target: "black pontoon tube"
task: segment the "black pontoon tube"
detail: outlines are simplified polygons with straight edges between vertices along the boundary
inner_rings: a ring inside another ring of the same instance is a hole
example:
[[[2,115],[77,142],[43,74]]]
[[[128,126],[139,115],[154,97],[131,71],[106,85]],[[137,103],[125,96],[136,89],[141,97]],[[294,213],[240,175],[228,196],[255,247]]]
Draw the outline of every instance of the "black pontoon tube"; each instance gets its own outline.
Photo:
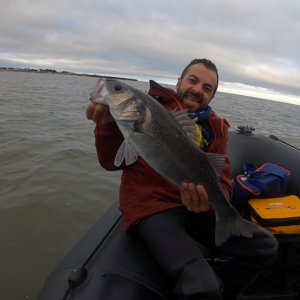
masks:
[[[62,300],[66,300],[71,290],[81,285],[86,278],[88,274],[88,272],[85,267],[90,261],[94,256],[106,239],[115,227],[118,222],[119,222],[120,216],[107,233],[100,241],[99,243],[82,265],[75,268],[73,270],[70,274],[68,281],[69,281],[69,286],[67,290],[62,299]]]

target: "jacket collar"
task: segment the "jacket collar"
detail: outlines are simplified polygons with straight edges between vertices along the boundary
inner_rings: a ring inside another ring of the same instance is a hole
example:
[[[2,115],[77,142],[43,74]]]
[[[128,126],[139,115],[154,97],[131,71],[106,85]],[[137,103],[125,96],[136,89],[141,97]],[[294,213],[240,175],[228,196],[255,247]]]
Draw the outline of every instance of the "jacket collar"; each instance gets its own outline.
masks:
[[[154,81],[150,79],[150,89],[148,93],[148,94],[156,99],[167,108],[173,109],[177,108],[178,110],[182,110],[186,108],[182,101],[181,100],[176,94],[176,92],[172,89],[163,87]]]

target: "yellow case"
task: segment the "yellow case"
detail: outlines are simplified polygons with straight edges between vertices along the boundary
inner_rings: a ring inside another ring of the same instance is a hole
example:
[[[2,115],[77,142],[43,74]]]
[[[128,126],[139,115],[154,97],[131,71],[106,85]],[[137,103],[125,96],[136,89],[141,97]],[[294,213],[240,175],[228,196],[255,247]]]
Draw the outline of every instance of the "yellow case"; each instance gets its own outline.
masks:
[[[267,229],[274,234],[300,234],[300,199],[294,195],[279,198],[257,199],[252,199],[248,200],[249,210],[252,222],[263,227]]]

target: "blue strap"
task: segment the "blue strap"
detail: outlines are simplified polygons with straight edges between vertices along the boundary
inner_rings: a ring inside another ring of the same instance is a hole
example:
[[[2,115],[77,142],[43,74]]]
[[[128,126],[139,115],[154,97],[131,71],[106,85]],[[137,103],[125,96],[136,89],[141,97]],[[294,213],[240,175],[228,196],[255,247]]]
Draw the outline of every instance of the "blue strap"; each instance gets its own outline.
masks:
[[[250,171],[254,171],[258,168],[253,164],[249,163],[245,163],[243,166],[244,172],[246,175],[246,172]]]
[[[267,174],[279,177],[281,180],[285,180],[288,176],[288,171],[281,168],[274,164],[270,163],[266,164],[261,170],[257,171],[257,167],[255,165],[251,164],[247,163],[249,164],[244,164],[243,169],[244,167],[245,174],[249,179],[254,178],[258,179],[262,177],[262,174]]]
[[[257,171],[257,167],[255,165],[251,164],[244,164],[243,169],[244,167],[245,175],[248,179],[248,182],[260,186],[260,188],[264,190],[268,190],[270,187],[270,182],[274,181],[276,177],[279,181],[284,181],[288,179],[288,177],[289,171],[283,169],[274,164],[270,163],[267,163],[261,170]]]
[[[192,119],[193,119],[200,116],[205,113],[205,110],[203,110],[203,111],[195,113],[189,113],[189,117]]]

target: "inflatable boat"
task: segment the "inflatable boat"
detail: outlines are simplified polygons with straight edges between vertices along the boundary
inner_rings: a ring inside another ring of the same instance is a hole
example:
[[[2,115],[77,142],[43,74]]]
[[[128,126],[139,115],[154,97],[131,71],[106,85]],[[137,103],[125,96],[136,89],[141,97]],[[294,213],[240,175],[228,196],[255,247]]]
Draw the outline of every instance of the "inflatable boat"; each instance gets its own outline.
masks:
[[[171,299],[172,283],[161,270],[143,243],[132,233],[125,233],[117,201],[96,223],[58,265],[47,278],[45,283],[36,299],[41,300],[97,300],[101,299],[110,300],[167,300]],[[239,126],[237,131],[229,131],[228,148],[229,156],[232,163],[231,176],[233,180],[238,175],[243,173],[243,164],[248,162],[260,166],[267,162],[276,164],[292,172],[288,187],[287,195],[297,195],[300,199],[300,150],[284,142],[273,136],[268,137],[253,133],[254,129],[247,126]],[[276,236],[280,244],[277,258],[273,265],[262,272],[245,292],[242,299],[291,299],[300,299],[300,231],[298,235],[284,235]],[[207,251],[207,259],[213,268],[217,268],[229,257],[211,257]]]

